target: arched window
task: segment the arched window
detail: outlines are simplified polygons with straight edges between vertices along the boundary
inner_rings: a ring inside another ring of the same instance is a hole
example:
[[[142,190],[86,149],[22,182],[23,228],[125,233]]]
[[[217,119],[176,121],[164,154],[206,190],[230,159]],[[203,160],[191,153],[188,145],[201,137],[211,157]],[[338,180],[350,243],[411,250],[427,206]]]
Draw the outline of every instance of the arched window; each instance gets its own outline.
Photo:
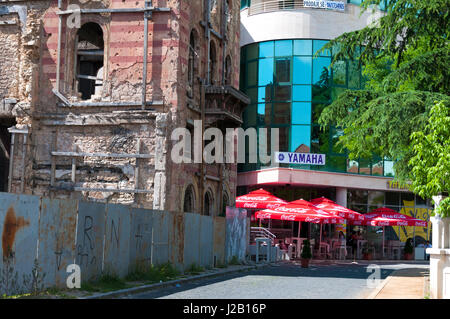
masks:
[[[204,198],[204,215],[211,216],[212,216],[214,211],[213,200],[213,196],[211,191],[209,190],[205,193]]]
[[[222,208],[220,216],[226,217],[226,207],[231,205],[230,204],[230,203],[228,194],[225,191],[223,194],[222,204]]]
[[[103,81],[104,49],[103,31],[97,23],[90,22],[85,24],[78,30],[75,41],[76,45],[75,78],[78,84],[77,90],[81,95],[81,99],[86,100],[91,99],[92,95],[98,94],[101,95],[101,90],[103,85]]]
[[[217,69],[216,71],[217,61],[216,48],[214,43],[212,40],[210,43],[209,68],[209,72],[210,72],[209,76],[210,80],[210,84],[214,85],[216,81],[216,75]]]
[[[232,85],[232,66],[231,57],[228,55],[225,60],[225,85]]]
[[[192,97],[193,90],[195,77],[195,68],[196,46],[196,35],[194,30],[192,30],[190,36],[189,48],[188,67],[188,97]]]
[[[195,212],[195,194],[194,187],[191,185],[190,185],[186,188],[184,196],[183,211],[186,212],[192,213]]]

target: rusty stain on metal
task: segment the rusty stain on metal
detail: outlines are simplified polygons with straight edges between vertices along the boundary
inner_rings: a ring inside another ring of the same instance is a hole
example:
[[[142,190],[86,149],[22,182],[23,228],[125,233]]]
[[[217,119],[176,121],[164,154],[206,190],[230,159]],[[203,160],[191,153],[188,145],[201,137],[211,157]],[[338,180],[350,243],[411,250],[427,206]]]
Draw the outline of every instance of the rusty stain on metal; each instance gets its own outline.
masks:
[[[2,237],[2,241],[3,261],[9,258],[12,252],[12,249],[17,231],[24,227],[29,226],[30,222],[26,220],[21,216],[16,218],[15,212],[13,206],[10,206],[7,211],[4,222],[3,229]]]

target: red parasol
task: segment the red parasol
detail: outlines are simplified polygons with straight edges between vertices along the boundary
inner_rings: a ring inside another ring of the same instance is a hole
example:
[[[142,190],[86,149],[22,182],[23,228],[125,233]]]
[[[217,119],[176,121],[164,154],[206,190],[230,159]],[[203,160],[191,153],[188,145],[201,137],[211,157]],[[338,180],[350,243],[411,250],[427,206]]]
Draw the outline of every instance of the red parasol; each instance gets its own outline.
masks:
[[[240,196],[236,198],[236,208],[247,208],[260,209],[275,208],[287,204],[287,202],[275,196],[269,192],[261,188],[261,189],[253,191],[245,195]]]
[[[340,205],[331,200],[323,197],[311,200],[311,203],[317,207],[325,211],[335,215],[349,220],[358,221],[364,221],[365,219],[364,215]]]
[[[260,211],[255,214],[255,217],[261,219],[275,219],[293,221],[299,221],[315,223],[320,224],[326,224],[343,223],[344,219],[338,216],[331,214],[316,207],[309,202],[301,199],[289,203],[283,206],[278,207],[273,209],[267,209]]]
[[[399,213],[392,209],[384,207],[373,210],[365,215],[366,219],[364,223],[365,225],[374,226],[410,226],[427,227],[428,222],[420,219],[417,219],[407,215]]]

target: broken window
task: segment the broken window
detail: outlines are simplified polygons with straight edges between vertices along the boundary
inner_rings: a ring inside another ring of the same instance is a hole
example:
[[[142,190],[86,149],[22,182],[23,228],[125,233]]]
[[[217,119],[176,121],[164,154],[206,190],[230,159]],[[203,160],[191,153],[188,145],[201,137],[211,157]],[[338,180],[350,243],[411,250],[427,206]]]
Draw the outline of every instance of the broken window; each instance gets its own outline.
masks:
[[[210,58],[209,62],[210,80],[210,84],[214,85],[216,81],[216,69],[217,61],[216,48],[214,44],[215,43],[211,41],[210,44],[210,54],[209,58]]]
[[[225,85],[232,85],[232,65],[231,58],[229,55],[226,57],[225,64]]]
[[[16,123],[14,119],[0,119],[0,192],[8,192],[9,168],[10,161],[11,135],[7,129],[15,125]]]
[[[196,43],[196,39],[194,31],[192,31],[190,35],[189,55],[188,62],[188,82],[187,95],[190,97],[194,96],[193,95],[193,91],[195,76],[195,59],[196,51],[195,53]]]
[[[76,60],[74,65],[75,69],[75,80],[77,84],[77,90],[81,95],[81,99],[86,100],[90,99],[94,96],[101,97],[101,93],[103,85],[104,46],[103,36],[103,32],[100,26],[95,23],[90,22],[83,25],[78,31],[76,36],[75,45],[76,51],[75,56]]]
[[[192,185],[189,185],[186,189],[184,196],[183,210],[184,212],[193,213],[195,210],[195,196],[194,189]]]
[[[204,215],[208,216],[212,216],[213,212],[213,198],[212,194],[210,190],[209,190],[205,193],[204,200]]]

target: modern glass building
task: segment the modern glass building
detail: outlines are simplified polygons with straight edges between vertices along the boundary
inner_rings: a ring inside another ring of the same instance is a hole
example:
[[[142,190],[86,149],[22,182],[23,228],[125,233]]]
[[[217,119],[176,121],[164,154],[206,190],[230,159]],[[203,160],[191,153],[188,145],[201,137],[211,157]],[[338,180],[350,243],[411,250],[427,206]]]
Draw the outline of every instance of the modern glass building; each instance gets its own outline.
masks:
[[[360,1],[341,2],[341,6],[330,9],[315,6],[319,1],[313,2],[291,0],[287,1],[243,0],[241,4],[241,49],[240,82],[241,90],[251,98],[251,104],[243,111],[244,129],[253,128],[279,129],[279,151],[286,152],[325,154],[325,165],[302,165],[290,163],[276,163],[273,157],[271,162],[243,163],[238,166],[238,194],[243,194],[254,189],[262,187],[287,200],[303,198],[308,200],[320,196],[325,196],[360,212],[365,213],[376,207],[388,206],[398,211],[423,218],[428,216],[429,203],[415,196],[404,187],[392,182],[393,164],[391,160],[375,157],[349,160],[346,150],[338,146],[337,142],[343,131],[333,125],[321,131],[318,121],[321,111],[346,89],[360,89],[364,87],[364,79],[356,61],[340,61],[330,67],[333,50],[320,50],[327,42],[343,33],[363,28],[382,15],[383,11],[379,8],[373,13],[369,11],[360,15]],[[392,232],[392,237],[404,240],[417,234],[412,228],[402,231],[398,230]],[[428,229],[420,230],[419,238],[428,239]],[[257,138],[270,141],[270,136],[263,134]],[[246,158],[249,158],[250,146],[246,145]]]

